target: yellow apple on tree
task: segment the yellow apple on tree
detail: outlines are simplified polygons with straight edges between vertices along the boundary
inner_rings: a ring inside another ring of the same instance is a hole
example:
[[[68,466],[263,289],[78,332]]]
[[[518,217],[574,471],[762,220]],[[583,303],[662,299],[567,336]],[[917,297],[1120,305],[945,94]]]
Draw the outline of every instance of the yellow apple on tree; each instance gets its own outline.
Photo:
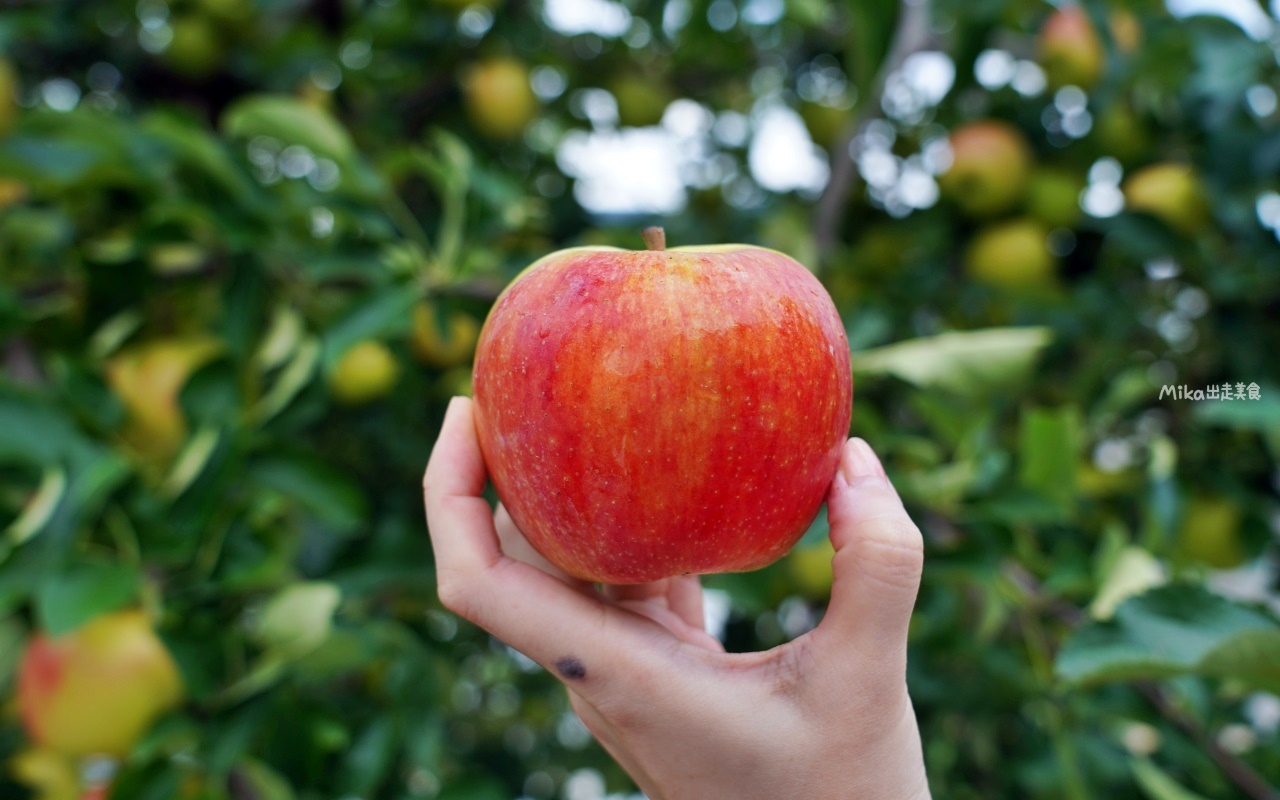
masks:
[[[953,130],[950,139],[952,163],[938,181],[941,191],[967,213],[976,217],[992,216],[1011,209],[1023,196],[1032,165],[1032,151],[1024,135],[1010,124],[994,120],[984,120],[964,124]]]
[[[144,456],[162,459],[172,455],[184,441],[187,431],[186,421],[179,403],[179,393],[189,377],[218,353],[221,344],[215,339],[204,335],[184,338],[160,339],[121,350],[105,364],[105,375],[107,382],[124,404],[128,418],[123,432],[125,442]]]
[[[224,46],[219,32],[215,24],[205,16],[198,13],[175,17],[170,24],[172,37],[163,54],[163,60],[176,72],[186,77],[196,79],[208,77],[220,67],[225,57]]]
[[[613,81],[609,88],[617,103],[620,125],[628,127],[644,127],[656,125],[661,122],[666,108],[674,98],[667,86],[657,78],[630,74],[626,74]]]
[[[1105,65],[1105,54],[1097,33],[1087,13],[1079,5],[1069,4],[1055,11],[1046,21],[1041,29],[1038,43],[1039,59],[1051,88],[1072,85],[1087,89],[1095,85],[1102,75]]]
[[[1157,217],[1176,230],[1192,232],[1204,226],[1209,216],[1209,208],[1200,179],[1192,167],[1183,163],[1164,162],[1145,167],[1131,174],[1125,182],[1123,188],[1127,210],[1147,213]]]
[[[463,74],[461,82],[464,106],[475,128],[484,135],[496,139],[513,139],[519,136],[537,113],[538,101],[531,88],[529,71],[521,61],[507,57],[497,57],[472,64]]]
[[[970,243],[965,255],[965,264],[968,275],[975,280],[999,288],[1011,290],[1023,290],[1047,287],[1054,283],[1056,271],[1056,260],[1048,248],[1048,231],[1039,221],[1028,218],[1020,218],[991,225],[978,233]]]
[[[443,321],[435,304],[425,300],[414,308],[411,343],[415,354],[423,363],[439,368],[447,368],[469,363],[472,357],[481,327],[474,317],[461,310],[453,310]]]
[[[393,388],[399,376],[399,366],[394,355],[386,345],[376,340],[364,340],[352,346],[341,356],[329,377],[330,390],[335,399],[346,405],[361,405],[383,397]]]
[[[183,695],[182,679],[173,660],[143,611],[129,610],[100,616],[70,633],[55,637],[40,633],[31,641],[22,658],[17,681],[20,714],[30,738],[42,747],[70,756],[102,755],[124,757],[159,716],[179,704]]]

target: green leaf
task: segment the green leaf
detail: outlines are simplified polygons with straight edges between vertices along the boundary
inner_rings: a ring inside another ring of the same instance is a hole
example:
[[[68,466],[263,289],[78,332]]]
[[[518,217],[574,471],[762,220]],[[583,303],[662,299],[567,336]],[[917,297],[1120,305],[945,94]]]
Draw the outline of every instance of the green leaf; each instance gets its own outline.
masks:
[[[1022,484],[1061,506],[1069,506],[1076,496],[1077,461],[1080,448],[1080,413],[1074,405],[1057,409],[1028,409],[1022,414],[1019,441],[1020,467],[1020,480]]]
[[[470,777],[448,787],[438,795],[438,800],[504,800],[510,795],[502,784],[495,779],[487,777]]]
[[[19,515],[3,532],[3,537],[0,537],[0,564],[4,561],[10,549],[20,545],[42,530],[49,521],[66,492],[67,484],[66,472],[59,468],[47,468],[36,491],[32,494]]]
[[[317,581],[296,583],[281,590],[265,606],[255,627],[258,639],[265,647],[287,659],[293,659],[310,652],[323,643],[330,633],[333,615],[341,601],[341,593],[337,586],[331,583]]]
[[[248,788],[250,796],[259,800],[293,800],[296,796],[288,781],[280,774],[264,763],[253,759],[246,759],[236,767],[235,772]]]
[[[175,498],[182,494],[204,471],[218,447],[221,439],[218,429],[210,427],[203,427],[189,439],[175,460],[173,466],[161,485],[161,491],[166,497]]]
[[[1280,386],[1265,384],[1259,388],[1259,399],[1210,400],[1198,401],[1193,408],[1194,417],[1199,423],[1238,430],[1256,431],[1264,436],[1274,454],[1280,457]]]
[[[165,113],[153,113],[140,122],[141,128],[167,147],[181,161],[205,174],[224,189],[231,198],[241,203],[256,202],[259,189],[231,156],[226,144],[213,136],[203,127],[173,114]]]
[[[382,717],[374,721],[363,730],[346,754],[340,772],[339,784],[343,789],[339,796],[369,796],[391,769],[400,736],[395,720]]]
[[[357,342],[367,339],[400,336],[406,334],[412,327],[412,308],[422,295],[421,289],[411,284],[389,286],[370,292],[355,302],[344,317],[333,324],[325,338],[323,362],[327,371],[331,370],[346,351]]]
[[[307,336],[302,341],[271,387],[251,412],[251,417],[259,423],[265,423],[284,409],[314,378],[320,359],[322,347],[318,339],[312,336]]]
[[[1235,678],[1263,690],[1280,691],[1280,623],[1267,615],[1214,594],[1199,586],[1179,584],[1157,588],[1122,602],[1110,621],[1088,623],[1074,633],[1059,651],[1056,667],[1058,676],[1071,684],[1092,684],[1107,681],[1189,675]]]
[[[40,586],[35,595],[35,610],[40,627],[55,636],[74,630],[97,616],[117,610],[135,601],[141,586],[141,576],[135,567],[111,562],[88,562],[76,565],[61,573],[56,580],[47,581]]]
[[[1149,800],[1206,800],[1203,796],[1185,789],[1170,776],[1148,759],[1142,758],[1131,759],[1130,765],[1135,779]]]
[[[1147,551],[1139,547],[1130,546],[1123,549],[1112,561],[1102,585],[1089,608],[1091,616],[1099,620],[1111,619],[1119,605],[1130,597],[1135,596],[1166,582],[1166,573],[1159,561]]]
[[[248,478],[253,484],[271,488],[296,501],[322,521],[343,531],[355,528],[364,522],[367,511],[365,499],[359,487],[332,466],[316,458],[301,454],[282,453],[260,459],[250,466]]]
[[[25,634],[22,627],[15,618],[0,618],[0,653],[11,654],[16,654],[20,652],[25,638]],[[0,659],[0,693],[8,697],[10,684],[18,665],[18,658],[6,656]]]
[[[1029,376],[1037,356],[1052,341],[1052,331],[1045,327],[996,328],[965,332],[953,332],[903,342],[853,354],[853,368],[856,375],[890,374],[922,388],[938,388],[966,396],[982,396],[1024,382]]]
[[[260,135],[276,138],[286,145],[301,145],[319,156],[327,157],[348,166],[355,152],[351,137],[344,127],[330,115],[293,97],[286,95],[253,95],[241,99],[227,109],[221,119],[221,127],[228,136],[245,138]]]

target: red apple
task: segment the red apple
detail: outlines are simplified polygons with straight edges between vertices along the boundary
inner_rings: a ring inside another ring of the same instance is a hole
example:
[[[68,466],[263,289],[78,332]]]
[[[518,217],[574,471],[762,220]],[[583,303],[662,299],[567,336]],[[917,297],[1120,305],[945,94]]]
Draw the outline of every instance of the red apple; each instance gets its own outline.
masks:
[[[765,566],[784,555],[812,522],[834,475],[850,421],[852,398],[850,356],[842,322],[825,288],[801,264],[778,252],[742,244],[663,249],[661,229],[647,230],[647,252],[588,246],[553,253],[529,266],[500,296],[481,331],[474,370],[477,434],[495,489],[528,541],[551,562],[573,576],[599,582],[631,585],[684,574],[744,571]]]
[[[184,688],[175,663],[142,611],[124,611],[98,617],[70,634],[56,637],[36,635],[23,655],[18,676],[18,704],[26,729],[33,740],[45,748],[71,756],[106,755],[123,757],[158,716],[178,703]]]

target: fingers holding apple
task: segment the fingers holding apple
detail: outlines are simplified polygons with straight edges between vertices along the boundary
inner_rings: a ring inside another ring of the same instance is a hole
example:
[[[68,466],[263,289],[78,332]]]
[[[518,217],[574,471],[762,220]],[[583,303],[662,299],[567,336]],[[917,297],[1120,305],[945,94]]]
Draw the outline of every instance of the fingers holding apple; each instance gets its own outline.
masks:
[[[534,566],[503,553],[490,506],[482,494],[488,480],[476,433],[472,400],[456,397],[451,403],[424,475],[424,497],[429,533],[435,555],[439,595],[444,607],[490,632],[571,684],[576,690],[593,696],[606,691],[624,676],[644,672],[668,653],[669,637],[659,625],[613,607]]]
[[[923,570],[924,551],[922,534],[907,513],[875,453],[865,441],[854,438],[843,447],[839,471],[828,496],[828,517],[831,527],[830,537],[835,553],[832,564],[834,578],[828,610],[817,631],[818,639],[841,650],[888,660],[894,668],[884,671],[888,675],[904,676],[908,628]]]

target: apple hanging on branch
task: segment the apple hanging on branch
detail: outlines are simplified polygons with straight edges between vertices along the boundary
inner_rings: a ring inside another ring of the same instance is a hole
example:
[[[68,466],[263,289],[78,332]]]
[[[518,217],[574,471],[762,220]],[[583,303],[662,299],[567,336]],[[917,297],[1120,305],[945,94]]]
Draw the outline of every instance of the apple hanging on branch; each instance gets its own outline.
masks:
[[[21,660],[17,680],[18,707],[27,730],[34,743],[68,756],[125,756],[157,718],[180,703],[184,693],[182,679],[175,662],[141,610],[127,610],[99,616],[72,632],[56,637],[42,633],[33,638]]]
[[[498,298],[479,337],[474,376],[477,434],[496,491],[525,537],[545,558],[571,575],[596,582],[634,584],[680,575],[743,571],[764,567],[783,556],[810,525],[835,474],[853,409],[850,355],[842,321],[829,295],[811,272],[781,252],[737,244],[666,249],[661,228],[645,230],[646,251],[588,246],[555,252],[529,266]]]

